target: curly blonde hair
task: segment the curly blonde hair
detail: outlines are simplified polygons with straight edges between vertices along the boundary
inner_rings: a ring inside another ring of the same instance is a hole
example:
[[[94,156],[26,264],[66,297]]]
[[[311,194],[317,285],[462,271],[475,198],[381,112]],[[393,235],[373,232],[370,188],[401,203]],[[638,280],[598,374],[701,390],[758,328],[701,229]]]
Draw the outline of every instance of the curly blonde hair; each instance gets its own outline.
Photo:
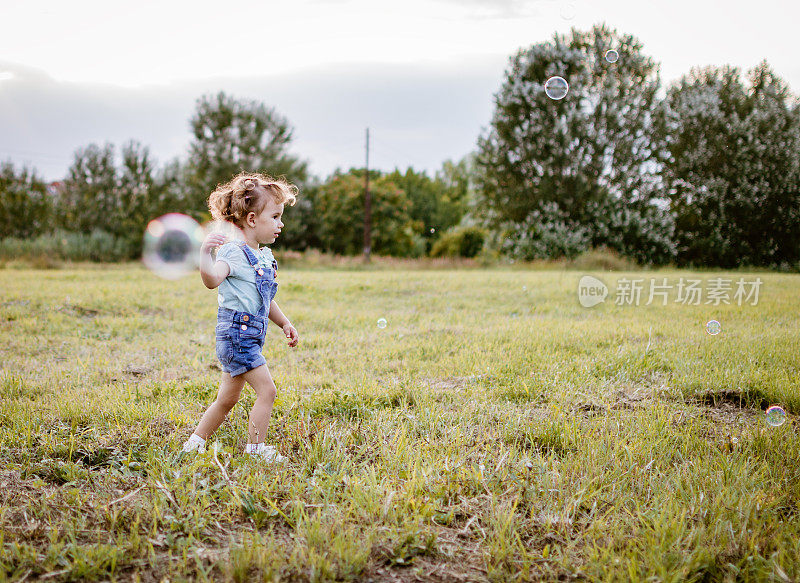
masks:
[[[214,220],[222,220],[230,222],[241,228],[244,227],[244,220],[248,213],[253,212],[257,215],[261,213],[267,204],[268,196],[272,196],[276,204],[283,204],[294,205],[299,191],[297,187],[287,181],[284,177],[274,178],[265,174],[245,172],[241,172],[228,182],[220,185],[209,195],[208,206]]]

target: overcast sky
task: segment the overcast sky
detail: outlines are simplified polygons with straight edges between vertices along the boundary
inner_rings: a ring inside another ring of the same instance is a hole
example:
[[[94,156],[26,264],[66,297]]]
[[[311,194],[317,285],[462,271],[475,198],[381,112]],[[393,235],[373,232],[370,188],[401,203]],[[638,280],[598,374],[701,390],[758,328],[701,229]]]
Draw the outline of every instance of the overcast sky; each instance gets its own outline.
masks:
[[[128,3],[90,0],[0,0],[0,159],[34,166],[51,181],[64,176],[76,149],[93,142],[121,144],[131,138],[148,145],[160,163],[185,154],[190,137],[188,123],[198,96],[222,90],[238,98],[259,99],[287,117],[294,130],[293,151],[310,162],[311,171],[322,177],[337,167],[364,166],[364,128],[371,128],[370,166],[387,170],[410,165],[433,173],[445,159],[457,159],[471,151],[492,113],[492,96],[500,87],[508,59],[518,48],[548,40],[553,34],[602,22],[642,40],[645,52],[661,64],[662,83],[674,81],[694,66],[731,64],[747,70],[764,58],[800,94],[800,62],[795,41],[800,4],[784,0],[742,1],[674,0],[670,2],[575,0],[451,0],[388,2],[377,0],[296,0],[292,2],[139,0]]]

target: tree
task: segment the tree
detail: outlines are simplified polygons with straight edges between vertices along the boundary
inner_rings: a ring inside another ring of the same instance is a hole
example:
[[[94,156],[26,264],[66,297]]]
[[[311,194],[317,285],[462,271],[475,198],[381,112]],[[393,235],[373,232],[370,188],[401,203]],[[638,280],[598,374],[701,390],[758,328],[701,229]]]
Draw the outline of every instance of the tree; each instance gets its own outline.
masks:
[[[415,224],[419,225],[419,231],[415,234],[425,242],[425,253],[430,251],[433,242],[437,240],[442,233],[459,222],[466,209],[464,201],[465,192],[461,188],[461,184],[449,184],[439,175],[431,179],[425,172],[416,172],[409,166],[403,174],[397,169],[385,177],[399,186],[406,194],[411,203],[410,215]],[[455,174],[456,171],[452,162],[446,161],[445,168]]]
[[[441,168],[436,172],[436,179],[441,182],[445,190],[440,211],[442,215],[441,220],[443,224],[456,225],[464,219],[475,199],[476,174],[474,153],[469,153],[456,162],[448,159],[444,161]]]
[[[148,148],[135,141],[130,141],[122,147],[122,161],[117,182],[117,214],[115,223],[109,231],[119,236],[130,239],[141,240],[145,227],[150,220],[158,216],[156,186],[154,177],[155,167]]]
[[[35,170],[24,167],[17,172],[11,162],[0,163],[0,238],[12,237],[23,238],[33,237],[41,234],[50,228],[52,215],[52,202],[45,183],[42,179],[38,177]]]
[[[663,172],[664,188],[675,216],[679,260],[684,264],[734,267],[739,265],[780,266],[795,265],[800,259],[800,107],[786,85],[770,68],[765,61],[748,72],[748,87],[743,84],[738,69],[731,67],[696,69],[673,85],[668,92],[659,114],[658,135],[663,144]]]
[[[316,203],[321,185],[314,181],[309,180],[305,183],[305,187],[301,190],[294,205],[285,207],[282,219],[285,225],[280,237],[272,246],[275,249],[287,249],[304,250],[310,248],[320,248],[322,244],[319,235],[319,220]]]
[[[364,214],[364,169],[352,169],[345,174],[337,170],[320,188],[316,200],[317,212],[320,228],[319,235],[323,249],[336,253],[354,255],[363,252]],[[372,200],[372,251],[379,255],[411,256],[421,254],[423,250],[415,247],[414,234],[420,231],[422,226],[411,218],[411,203],[405,193],[394,181],[376,171],[370,171],[370,189]]]
[[[178,158],[174,158],[155,171],[154,175],[150,201],[151,205],[150,215],[156,217],[169,213],[177,212],[186,214],[190,210],[191,198],[186,186],[189,181],[187,165]]]
[[[190,213],[199,218],[207,214],[207,198],[217,185],[227,181],[241,171],[261,172],[274,176],[284,176],[303,190],[307,177],[307,164],[288,152],[292,136],[292,130],[287,120],[274,110],[257,101],[238,100],[221,92],[214,96],[203,96],[197,102],[195,114],[190,121],[193,139],[190,145],[188,172],[190,191]]]
[[[88,233],[95,229],[101,229],[110,233],[115,231],[115,220],[119,217],[117,193],[117,176],[114,158],[114,145],[107,143],[103,146],[91,144],[76,151],[73,163],[69,169],[58,204],[59,218],[59,225],[68,231]]]
[[[88,232],[98,229],[122,238],[140,238],[145,225],[159,213],[159,194],[156,182],[156,161],[150,156],[149,148],[134,140],[130,140],[121,147],[121,164],[117,166],[114,144],[107,143],[103,146],[91,144],[76,151],[74,162],[70,168],[59,203],[62,227],[69,231]]]
[[[478,188],[486,210],[484,222],[512,255],[572,254],[592,246],[607,245],[624,253],[641,248],[645,257],[654,263],[668,260],[674,252],[669,244],[669,218],[653,203],[658,194],[658,170],[652,127],[659,81],[656,64],[641,52],[641,43],[631,35],[622,35],[601,24],[584,33],[574,29],[569,36],[556,34],[551,41],[524,48],[511,58],[505,81],[495,98],[495,111],[488,131],[478,139]],[[554,100],[545,95],[544,84],[553,75],[567,78],[570,90],[564,99]],[[667,227],[664,233],[620,246],[620,242],[635,233],[646,233]],[[611,64],[603,57],[609,49],[617,50],[620,60]],[[607,220],[609,210],[622,219],[622,223]]]

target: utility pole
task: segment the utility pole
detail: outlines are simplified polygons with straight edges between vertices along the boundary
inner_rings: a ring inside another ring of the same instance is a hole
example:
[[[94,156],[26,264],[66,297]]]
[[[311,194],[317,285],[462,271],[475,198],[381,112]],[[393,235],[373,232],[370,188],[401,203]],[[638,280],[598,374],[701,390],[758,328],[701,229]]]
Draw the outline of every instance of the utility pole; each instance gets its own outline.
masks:
[[[370,262],[371,242],[371,196],[369,188],[369,128],[366,128],[366,157],[365,188],[365,204],[364,227],[364,258],[365,262]]]

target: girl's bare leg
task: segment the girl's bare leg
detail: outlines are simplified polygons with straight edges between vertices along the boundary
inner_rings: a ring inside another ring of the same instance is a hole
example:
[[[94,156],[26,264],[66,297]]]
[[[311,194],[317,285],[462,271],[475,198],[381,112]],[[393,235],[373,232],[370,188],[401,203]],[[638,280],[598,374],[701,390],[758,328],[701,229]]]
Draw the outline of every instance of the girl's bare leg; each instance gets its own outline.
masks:
[[[251,410],[248,435],[248,443],[262,443],[265,438],[274,401],[277,393],[275,385],[267,365],[262,365],[241,375],[255,390],[256,400]]]
[[[194,432],[204,439],[208,439],[219,427],[224,421],[226,416],[239,400],[240,394],[245,382],[244,374],[233,378],[228,372],[223,372],[219,390],[216,400],[205,412]]]

